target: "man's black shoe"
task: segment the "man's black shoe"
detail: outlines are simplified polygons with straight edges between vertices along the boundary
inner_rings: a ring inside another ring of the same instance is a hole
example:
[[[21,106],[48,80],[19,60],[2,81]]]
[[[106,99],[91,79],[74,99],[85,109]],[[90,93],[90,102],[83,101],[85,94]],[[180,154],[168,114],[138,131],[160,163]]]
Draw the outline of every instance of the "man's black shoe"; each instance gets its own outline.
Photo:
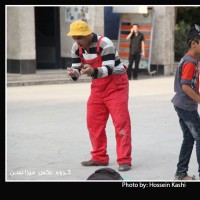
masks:
[[[83,161],[81,164],[84,166],[108,166],[108,163],[104,163],[98,162],[91,160],[87,161]]]
[[[129,164],[120,164],[118,170],[121,171],[127,171],[131,169],[131,165]]]

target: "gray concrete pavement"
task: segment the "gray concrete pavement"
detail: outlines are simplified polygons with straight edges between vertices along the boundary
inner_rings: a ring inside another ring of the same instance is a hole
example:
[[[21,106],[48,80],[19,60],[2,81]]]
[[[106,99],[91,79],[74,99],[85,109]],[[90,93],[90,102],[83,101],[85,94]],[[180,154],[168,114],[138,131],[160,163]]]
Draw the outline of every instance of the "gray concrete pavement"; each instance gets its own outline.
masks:
[[[100,167],[84,167],[80,165],[81,161],[90,159],[91,146],[86,126],[86,102],[90,92],[90,83],[76,83],[72,82],[67,84],[37,85],[27,86],[7,87],[7,113],[6,136],[6,181],[36,181],[40,180],[45,181],[85,181],[90,174]],[[170,101],[173,95],[173,84],[174,76],[168,77],[151,77],[130,82],[129,108],[132,122],[132,145],[133,165],[130,171],[120,173],[125,180],[136,181],[173,180],[182,139],[182,133],[179,125],[177,116]],[[107,126],[108,148],[108,153],[110,157],[110,162],[109,166],[117,171],[118,167],[116,160],[114,128],[110,117]],[[189,174],[198,176],[196,156],[196,148],[195,146],[191,159],[189,167]]]

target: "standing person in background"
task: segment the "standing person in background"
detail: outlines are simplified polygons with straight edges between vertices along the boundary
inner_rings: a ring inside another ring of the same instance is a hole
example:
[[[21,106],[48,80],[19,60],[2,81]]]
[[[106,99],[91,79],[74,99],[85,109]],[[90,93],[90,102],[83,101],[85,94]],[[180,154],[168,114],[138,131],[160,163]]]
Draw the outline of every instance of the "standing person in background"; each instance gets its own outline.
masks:
[[[175,180],[192,180],[196,178],[193,176],[188,176],[187,171],[194,144],[196,141],[196,153],[198,165],[198,171],[200,177],[200,117],[198,111],[198,104],[200,104],[199,83],[199,78],[198,63],[196,58],[200,55],[200,26],[195,24],[190,30],[187,34],[187,42],[189,49],[187,53],[183,57],[180,61],[176,71],[175,79],[174,84],[174,89],[176,93],[172,100],[173,104],[178,116],[180,125],[183,133],[183,140],[179,156],[179,160],[177,165],[177,169],[175,175]]]
[[[127,37],[126,36],[126,40],[129,40],[130,38],[130,44],[129,61],[128,69],[127,71],[129,80],[131,80],[132,76],[132,67],[134,61],[135,63],[135,67],[133,71],[133,79],[137,79],[138,75],[139,64],[141,59],[141,56],[145,57],[145,52],[144,39],[145,41],[143,33],[139,32],[139,25],[137,24],[133,24],[131,30],[131,31]]]
[[[129,84],[125,66],[121,62],[115,47],[110,39],[106,37],[98,35],[92,32],[85,21],[76,21],[70,24],[70,30],[67,35],[72,37],[75,42],[72,47],[71,54],[72,52],[72,66],[67,69],[67,73],[75,82],[81,74],[91,75],[92,79],[91,88],[91,93],[87,103],[87,126],[93,150],[91,152],[91,159],[80,163],[84,166],[107,166],[109,163],[109,157],[107,153],[107,145],[106,126],[109,115],[111,115],[115,129],[116,144],[117,162],[119,165],[118,171],[127,171],[131,169],[131,160],[132,162],[131,153],[132,148],[131,145],[131,125],[128,107]]]

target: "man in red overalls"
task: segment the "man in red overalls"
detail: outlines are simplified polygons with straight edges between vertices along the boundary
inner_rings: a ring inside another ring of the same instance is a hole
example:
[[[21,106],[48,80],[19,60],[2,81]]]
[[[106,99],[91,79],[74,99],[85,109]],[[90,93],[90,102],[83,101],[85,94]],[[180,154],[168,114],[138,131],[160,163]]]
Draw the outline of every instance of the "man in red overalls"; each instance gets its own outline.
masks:
[[[87,125],[91,142],[93,149],[91,152],[91,158],[89,161],[85,161],[81,163],[84,166],[107,166],[109,162],[109,157],[107,153],[107,143],[106,130],[105,130],[109,114],[111,115],[115,129],[116,142],[117,162],[119,165],[118,171],[126,171],[131,169],[131,152],[132,148],[131,143],[131,125],[128,107],[128,102],[129,84],[125,66],[121,62],[117,52],[112,42],[109,38],[95,34],[91,31],[86,22],[82,21],[75,21],[70,26],[70,30],[67,35],[72,37],[75,42],[71,49],[72,57],[72,66],[67,69],[67,73],[75,82],[81,74],[91,75],[92,79],[91,88],[91,93],[87,103]]]

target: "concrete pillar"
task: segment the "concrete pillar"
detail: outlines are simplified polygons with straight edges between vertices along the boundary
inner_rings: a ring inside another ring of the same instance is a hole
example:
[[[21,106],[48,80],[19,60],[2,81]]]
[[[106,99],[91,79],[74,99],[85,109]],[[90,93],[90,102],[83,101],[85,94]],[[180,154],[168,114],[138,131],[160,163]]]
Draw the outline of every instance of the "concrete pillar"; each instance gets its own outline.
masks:
[[[31,74],[36,72],[36,60],[35,37],[35,30],[34,11],[34,7],[10,6],[8,7],[7,8],[7,67],[8,73],[12,73]]]
[[[91,29],[92,30],[99,35],[104,35],[104,6],[97,6],[95,7],[89,7],[89,15],[90,17],[88,21],[89,25]]]
[[[69,31],[69,29],[70,23],[66,22],[65,19],[65,11],[66,7],[60,7],[60,32],[61,50],[61,64],[62,68],[70,67],[71,65],[71,48],[74,42],[71,37],[67,36],[67,34]]]
[[[152,48],[152,57],[151,64],[160,65],[164,65],[164,75],[168,75],[173,74],[174,53],[174,28],[175,30],[174,23],[175,9],[174,7],[158,6],[159,7],[154,7],[154,30]]]

